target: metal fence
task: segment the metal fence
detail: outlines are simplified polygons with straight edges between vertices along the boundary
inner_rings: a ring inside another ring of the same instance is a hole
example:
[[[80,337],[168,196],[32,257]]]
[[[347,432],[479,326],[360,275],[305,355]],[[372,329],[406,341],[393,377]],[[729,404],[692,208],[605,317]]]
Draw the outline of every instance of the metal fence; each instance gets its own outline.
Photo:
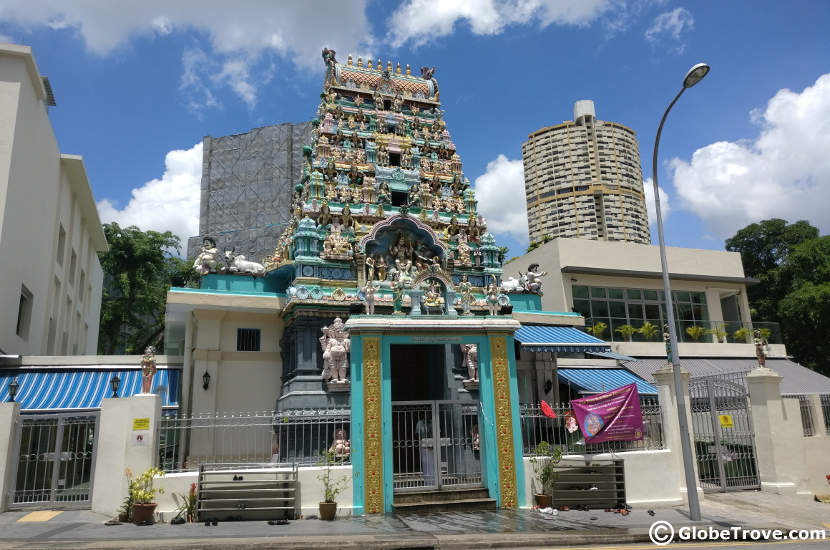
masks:
[[[322,454],[330,450],[336,454],[338,461],[349,464],[350,452],[350,411],[342,408],[317,408],[277,411],[231,412],[185,416],[164,416],[161,421],[159,459],[159,467],[166,472],[196,470],[202,463],[211,465],[257,463],[291,463],[301,465],[313,465],[320,462]]]
[[[786,394],[781,397],[785,399],[797,399],[799,403],[803,433],[804,437],[810,437],[815,435],[815,424],[809,399],[806,395],[800,394]]]
[[[548,418],[537,404],[521,404],[520,409],[523,451],[524,456],[533,456],[537,445],[543,441],[549,443],[552,447],[561,446],[563,454],[595,454],[637,450],[655,450],[664,448],[661,409],[657,398],[641,398],[641,407],[644,431],[642,440],[626,441],[611,441],[595,444],[586,444],[579,430],[570,433],[565,425],[565,416],[572,408],[567,404],[550,405],[557,418]]]
[[[830,436],[830,394],[821,394],[820,397],[820,401],[822,413],[824,420],[826,434]]]

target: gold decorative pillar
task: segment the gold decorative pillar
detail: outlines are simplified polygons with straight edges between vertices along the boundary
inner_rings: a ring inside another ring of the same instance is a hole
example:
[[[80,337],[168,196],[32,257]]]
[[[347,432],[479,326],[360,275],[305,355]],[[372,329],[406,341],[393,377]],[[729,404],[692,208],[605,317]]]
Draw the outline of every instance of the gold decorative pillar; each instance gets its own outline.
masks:
[[[490,336],[490,343],[494,397],[496,432],[496,437],[501,503],[501,508],[517,508],[518,504],[515,464],[512,415],[510,392],[510,380],[507,339],[505,336]]]
[[[365,493],[364,497],[365,513],[370,514],[384,513],[383,482],[382,435],[381,408],[381,360],[380,337],[364,337],[362,344],[363,349],[364,447]]]

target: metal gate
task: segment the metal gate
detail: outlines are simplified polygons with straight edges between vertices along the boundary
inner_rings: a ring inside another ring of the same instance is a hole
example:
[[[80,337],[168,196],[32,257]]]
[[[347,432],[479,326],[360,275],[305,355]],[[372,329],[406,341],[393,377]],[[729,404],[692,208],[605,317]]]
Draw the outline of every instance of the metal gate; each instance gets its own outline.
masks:
[[[408,401],[392,403],[393,485],[395,491],[471,487],[482,486],[477,404],[469,404],[450,401]]]
[[[703,377],[689,380],[689,393],[699,480],[704,491],[729,491],[760,488],[755,449],[755,442],[744,372],[734,372]]]
[[[91,502],[99,413],[95,412],[44,414],[21,415],[17,428],[16,448],[18,458],[14,489],[9,502],[10,507],[40,506],[59,507],[89,507]]]

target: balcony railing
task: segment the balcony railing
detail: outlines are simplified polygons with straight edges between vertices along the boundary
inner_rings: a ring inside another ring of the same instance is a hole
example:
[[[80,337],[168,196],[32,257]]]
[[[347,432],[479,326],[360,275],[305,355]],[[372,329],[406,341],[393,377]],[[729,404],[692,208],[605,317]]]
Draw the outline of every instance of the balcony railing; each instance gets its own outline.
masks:
[[[751,323],[700,321],[676,321],[676,330],[678,342],[685,343],[753,343],[755,329],[759,329],[769,344],[783,344],[780,325],[773,322],[757,322]],[[660,320],[643,321],[639,320],[613,319],[589,317],[583,329],[597,337],[610,342],[663,342],[663,326]],[[649,327],[643,328],[648,322],[653,328],[650,332]],[[596,328],[600,323],[605,327]]]

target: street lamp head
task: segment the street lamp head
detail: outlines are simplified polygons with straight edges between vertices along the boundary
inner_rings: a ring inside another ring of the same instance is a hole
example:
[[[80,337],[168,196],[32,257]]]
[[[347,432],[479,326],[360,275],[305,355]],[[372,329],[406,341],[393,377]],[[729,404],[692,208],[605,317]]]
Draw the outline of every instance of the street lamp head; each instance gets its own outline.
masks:
[[[705,63],[698,63],[689,70],[684,78],[683,85],[684,88],[691,88],[703,79],[707,75],[711,68]]]

